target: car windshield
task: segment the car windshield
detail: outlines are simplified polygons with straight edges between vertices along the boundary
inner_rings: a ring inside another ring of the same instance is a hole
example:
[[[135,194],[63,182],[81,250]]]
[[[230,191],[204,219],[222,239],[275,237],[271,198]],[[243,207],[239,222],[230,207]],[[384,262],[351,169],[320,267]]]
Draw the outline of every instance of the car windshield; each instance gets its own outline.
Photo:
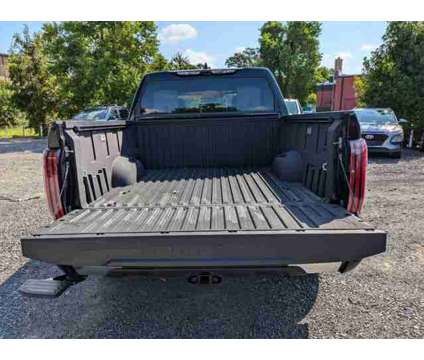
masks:
[[[397,124],[398,122],[393,111],[389,110],[381,109],[369,109],[365,110],[356,111],[357,118],[361,124],[372,125],[384,125]]]
[[[274,101],[273,94],[265,78],[227,78],[224,76],[200,76],[198,77],[186,77],[176,80],[148,81],[143,90],[143,95],[141,99],[141,110],[144,115],[155,114],[203,113],[218,112],[274,112]]]
[[[285,100],[285,105],[286,103],[287,109],[289,114],[298,114],[300,113],[299,109],[297,105],[297,102],[293,100]]]
[[[73,119],[78,120],[105,120],[108,112],[106,106],[101,108],[87,109],[74,116]]]

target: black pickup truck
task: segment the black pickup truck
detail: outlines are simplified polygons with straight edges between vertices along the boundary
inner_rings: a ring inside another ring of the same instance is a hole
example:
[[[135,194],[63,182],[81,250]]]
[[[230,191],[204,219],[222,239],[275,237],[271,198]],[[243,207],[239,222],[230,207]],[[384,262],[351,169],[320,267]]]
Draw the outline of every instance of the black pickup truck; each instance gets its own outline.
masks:
[[[50,280],[30,280],[21,287],[22,292],[35,295],[58,295],[68,286],[84,279],[91,272],[136,270],[148,274],[183,273],[194,283],[218,283],[223,274],[237,272],[292,271],[299,273],[316,272],[330,268],[343,273],[355,267],[361,259],[386,251],[386,233],[375,229],[358,217],[364,203],[367,150],[354,112],[334,112],[288,115],[283,96],[271,72],[264,68],[203,70],[150,73],[144,77],[135,96],[128,120],[99,123],[72,120],[54,123],[49,132],[47,149],[44,154],[45,189],[50,209],[57,221],[21,240],[24,256],[58,265],[64,272],[63,276]]]

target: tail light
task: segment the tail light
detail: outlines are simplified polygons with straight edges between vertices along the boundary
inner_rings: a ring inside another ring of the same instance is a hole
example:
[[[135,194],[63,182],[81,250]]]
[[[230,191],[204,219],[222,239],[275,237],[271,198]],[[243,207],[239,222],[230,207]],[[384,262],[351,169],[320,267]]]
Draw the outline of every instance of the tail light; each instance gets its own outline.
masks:
[[[366,141],[361,138],[359,139],[349,141],[350,146],[349,169],[349,176],[348,180],[349,186],[349,195],[347,209],[350,212],[359,215],[364,205],[366,178],[366,173],[368,157]]]
[[[48,207],[51,214],[56,220],[64,216],[64,212],[61,200],[61,196],[60,192],[58,170],[58,162],[60,150],[45,150],[43,157],[43,164],[44,186],[45,192],[46,194]]]

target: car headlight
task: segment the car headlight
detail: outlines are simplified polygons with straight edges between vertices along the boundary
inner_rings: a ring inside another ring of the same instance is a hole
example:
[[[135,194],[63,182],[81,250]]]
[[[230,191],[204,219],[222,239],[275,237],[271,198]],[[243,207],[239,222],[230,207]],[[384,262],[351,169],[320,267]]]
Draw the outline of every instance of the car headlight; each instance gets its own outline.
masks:
[[[403,133],[398,133],[400,134],[396,134],[391,137],[390,142],[391,143],[395,144],[400,143],[402,143],[404,138],[403,135]]]

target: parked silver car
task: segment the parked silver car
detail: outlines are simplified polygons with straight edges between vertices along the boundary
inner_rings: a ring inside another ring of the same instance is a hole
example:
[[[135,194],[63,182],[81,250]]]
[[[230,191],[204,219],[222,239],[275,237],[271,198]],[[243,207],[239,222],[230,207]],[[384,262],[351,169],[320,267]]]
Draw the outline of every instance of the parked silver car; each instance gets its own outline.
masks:
[[[366,141],[368,147],[369,153],[384,153],[396,158],[401,158],[402,143],[404,138],[404,134],[401,125],[407,123],[407,121],[403,119],[398,120],[395,114],[391,109],[385,108],[365,108],[361,109],[353,109],[357,117],[361,127],[362,136]]]

